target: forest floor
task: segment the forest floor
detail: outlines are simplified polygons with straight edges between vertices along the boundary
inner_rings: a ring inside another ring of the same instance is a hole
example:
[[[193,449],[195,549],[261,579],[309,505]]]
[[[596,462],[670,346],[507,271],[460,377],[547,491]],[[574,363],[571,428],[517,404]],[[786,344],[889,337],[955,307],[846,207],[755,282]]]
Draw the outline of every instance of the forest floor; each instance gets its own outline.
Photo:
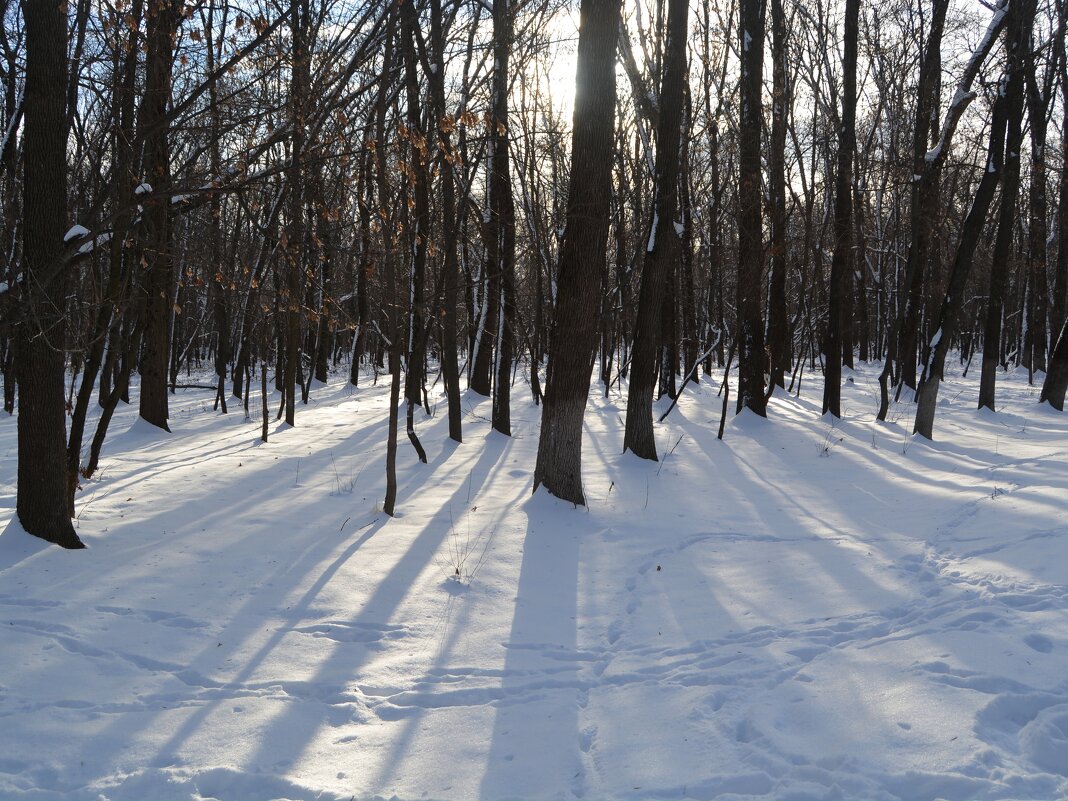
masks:
[[[716,439],[721,403],[716,379],[691,388],[658,432],[661,464],[620,454],[626,394],[591,395],[584,442],[585,510],[531,490],[540,411],[517,384],[512,438],[489,432],[489,401],[465,393],[464,444],[448,443],[444,402],[416,421],[430,464],[420,465],[401,431],[397,517],[382,514],[388,382],[353,390],[341,378],[316,390],[291,429],[272,421],[269,444],[259,443],[259,420],[212,412],[210,391],[184,390],[172,398],[172,435],[136,422],[136,406],[119,411],[98,475],[79,491],[77,528],[88,550],[64,552],[27,536],[15,520],[16,420],[0,418],[0,797],[6,800],[136,801],[402,799],[952,799],[1065,799],[1068,793],[1068,417],[1037,403],[1038,390],[1020,373],[999,376],[999,413],[976,412],[977,372],[943,385],[933,444],[911,437],[911,405],[895,405],[889,423],[874,423],[877,366],[848,374],[841,423],[820,417],[820,382],[806,380],[801,398],[776,394],[765,422],[747,413],[729,420],[723,442]]]

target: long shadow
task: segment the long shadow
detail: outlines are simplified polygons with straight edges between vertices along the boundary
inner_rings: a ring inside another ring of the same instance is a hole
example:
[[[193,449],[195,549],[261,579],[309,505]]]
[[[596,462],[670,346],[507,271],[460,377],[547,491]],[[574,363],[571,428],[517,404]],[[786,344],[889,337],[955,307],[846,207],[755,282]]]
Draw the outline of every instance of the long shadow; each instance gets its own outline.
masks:
[[[42,539],[28,534],[24,529],[13,512],[10,520],[0,535],[0,573],[33,557],[50,548],[61,550]]]
[[[433,662],[420,678],[413,681],[412,687],[441,688],[441,676],[468,669],[467,665],[455,666],[451,661],[453,652],[467,636],[477,636],[471,623],[472,604],[462,604],[457,615],[455,602],[479,585],[477,574],[466,584],[451,577],[442,582],[442,589],[446,595],[445,606],[435,624],[435,636],[440,638]],[[415,747],[417,738],[434,738],[434,729],[425,723],[427,710],[413,706],[397,714],[401,730],[399,735],[391,737],[390,757],[382,762],[369,786],[375,791],[382,791],[395,781],[420,770],[407,763],[409,756],[429,753],[439,760],[446,759],[447,754],[457,755],[468,745],[458,746],[451,738],[443,742],[433,743],[429,749]],[[500,511],[482,527],[492,532],[510,510],[521,505],[529,492],[525,482],[516,494],[501,504]],[[487,654],[475,669],[476,674],[481,666],[497,663],[492,654]],[[476,495],[469,500],[482,505],[481,497]],[[492,697],[495,691],[487,687],[486,695]],[[477,715],[479,710],[471,709]]]
[[[386,522],[381,516],[324,569],[323,560],[340,545],[337,535],[316,537],[271,572],[253,576],[254,584],[234,588],[248,595],[237,609],[222,609],[220,640],[225,640],[226,650],[218,648],[215,636],[196,655],[181,658],[181,664],[171,665],[132,653],[117,656],[136,661],[144,670],[171,672],[190,685],[187,697],[198,707],[163,745],[155,762],[167,762],[233,691],[245,691],[244,683],[300,621],[300,613],[343,566]],[[290,476],[278,473],[276,461],[256,472],[250,460],[242,479],[245,489],[253,485],[256,492],[235,494],[233,482],[225,480],[212,484],[210,491],[191,491],[183,503],[139,519],[136,528],[143,530],[155,527],[178,528],[180,532],[138,541],[121,534],[115,542],[110,535],[96,543],[102,550],[122,543],[121,559],[113,561],[90,560],[66,579],[66,583],[90,591],[80,593],[82,606],[92,608],[109,593],[108,574],[128,572],[132,563],[154,554],[173,554],[187,547],[211,553],[213,560],[233,564],[257,563],[248,549],[262,553],[261,534],[255,523],[261,501],[292,489]],[[242,671],[221,681],[210,678],[226,654],[240,655],[260,632],[264,612],[317,572],[322,570],[298,603],[296,616],[287,616],[285,625],[258,647],[247,662],[242,654]],[[140,709],[133,715],[120,714],[96,739],[99,757],[112,744],[127,743],[136,732],[150,729],[159,718]],[[203,529],[227,524],[234,519],[242,520],[249,533],[213,547]],[[361,447],[377,433],[375,425],[365,422],[341,441],[337,447]],[[227,437],[233,445],[218,448],[218,453],[241,456],[257,445],[243,432]],[[142,468],[136,464],[121,475],[102,483],[101,490],[110,494],[123,489]],[[197,449],[190,447],[178,452],[179,465],[169,459],[164,468],[189,467],[199,461]],[[27,557],[17,558],[16,537],[4,537],[13,565]],[[198,509],[210,510],[205,516],[195,517]],[[157,586],[164,589],[176,586],[165,581]],[[132,596],[128,585],[124,585],[127,601]],[[256,587],[270,587],[269,592],[258,591]]]
[[[571,780],[571,793],[582,796],[585,784],[577,715],[587,701],[587,690],[573,686],[553,686],[557,681],[541,680],[538,676],[570,659],[579,669],[577,660],[578,570],[581,527],[561,516],[561,503],[541,491],[523,505],[527,524],[521,568],[502,681],[502,696],[496,703],[494,726],[479,798],[518,797],[544,785],[546,764]]]
[[[245,664],[236,677],[228,684],[232,687],[241,687],[281,642],[284,638],[296,629],[296,623],[301,620],[312,603],[334,575],[356,554],[360,547],[386,526],[386,520],[383,515],[369,527],[365,533],[347,547],[316,579],[293,608],[290,620],[285,626],[278,627],[271,636]],[[157,759],[166,762],[175,758],[178,750],[189,737],[194,734],[222,701],[217,701],[203,706],[186,720],[160,748]]]
[[[461,482],[448,504],[437,510],[388,572],[378,577],[376,587],[359,612],[345,623],[350,626],[380,626],[390,623],[426,566],[431,563],[449,532],[451,504],[459,502],[468,492],[467,482]],[[256,744],[255,750],[244,761],[248,770],[280,768],[275,756],[285,755],[285,764],[292,765],[298,761],[324,721],[305,714],[298,704],[289,704],[271,722]],[[373,651],[364,648],[360,654],[336,646],[331,654],[317,665],[313,675],[303,682],[312,685],[335,682],[338,676],[344,676],[347,683],[358,681],[362,669]],[[469,474],[476,481],[484,481],[491,471],[509,452],[511,440],[491,434]]]

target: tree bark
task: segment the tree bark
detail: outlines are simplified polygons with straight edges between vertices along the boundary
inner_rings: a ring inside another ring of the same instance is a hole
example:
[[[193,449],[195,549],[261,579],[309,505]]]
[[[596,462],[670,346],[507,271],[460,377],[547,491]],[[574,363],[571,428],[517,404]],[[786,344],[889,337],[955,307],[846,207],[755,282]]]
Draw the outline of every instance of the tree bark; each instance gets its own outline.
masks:
[[[836,418],[841,418],[841,386],[844,349],[848,348],[851,355],[853,346],[852,337],[845,333],[852,328],[846,325],[846,317],[852,315],[848,305],[851,295],[853,260],[853,162],[856,149],[855,117],[856,113],[856,79],[859,21],[859,0],[846,0],[844,30],[842,110],[839,122],[839,140],[835,181],[834,222],[834,246],[830,276],[828,322],[825,352],[825,381],[823,399],[823,414],[828,412]]]
[[[556,304],[554,310],[548,370],[533,488],[543,485],[551,494],[577,504],[585,504],[581,478],[582,422],[590,388],[592,364],[597,342],[600,279],[606,255],[611,185],[612,148],[616,94],[615,54],[620,15],[620,0],[581,0],[571,164],[565,230],[560,249]]]
[[[966,286],[974,258],[999,181],[1002,176],[1005,152],[1007,102],[1005,94],[1000,91],[992,109],[991,131],[986,166],[964,224],[939,316],[939,326],[929,346],[929,357],[917,388],[914,433],[933,440],[933,429],[939,386],[944,376],[945,360],[957,331]]]
[[[761,100],[764,39],[764,25],[761,13],[762,0],[740,0],[741,83],[740,88],[738,217],[739,245],[738,275],[736,293],[736,342],[738,354],[738,385],[737,413],[746,407],[761,417],[766,416],[764,326],[761,311],[763,248],[761,210],[761,151],[762,109]]]
[[[407,435],[421,462],[426,463],[427,457],[416,433],[414,418],[415,408],[420,405],[424,371],[425,353],[424,288],[428,241],[431,233],[429,203],[428,170],[429,150],[426,137],[421,128],[422,114],[420,100],[415,39],[418,26],[418,17],[413,0],[404,0],[401,6],[402,37],[401,46],[404,65],[409,169],[409,181],[411,220],[408,234],[411,240],[410,279],[407,360],[405,380],[406,424]]]
[[[29,305],[30,312],[16,329],[15,367],[18,381],[17,462],[16,514],[26,532],[66,548],[84,548],[72,525],[67,502],[67,475],[64,382],[65,359],[64,272],[54,267],[62,256],[62,245],[66,227],[67,153],[67,27],[66,4],[28,2],[23,5],[26,30],[26,58],[23,209],[24,217],[23,302]]]
[[[285,285],[282,291],[284,318],[284,356],[282,382],[283,405],[286,424],[295,426],[296,387],[301,355],[300,335],[304,288],[306,283],[304,262],[306,230],[305,210],[306,198],[304,164],[306,141],[306,106],[310,84],[310,59],[308,37],[310,26],[310,6],[308,0],[294,0],[289,10],[291,35],[290,118],[293,130],[290,160],[286,175],[289,186],[289,209],[284,252],[285,262]]]
[[[657,355],[661,345],[663,309],[667,282],[673,281],[679,259],[680,245],[675,223],[678,207],[679,162],[686,64],[688,0],[669,0],[666,44],[657,123],[657,143],[655,169],[654,213],[645,255],[634,335],[625,430],[623,448],[644,459],[657,460],[652,417],[653,392],[657,373]],[[664,364],[661,372],[671,371],[672,364]]]
[[[1024,99],[1024,63],[1035,13],[1036,0],[1018,0],[1010,6],[1009,14],[1005,76],[998,90],[1006,94],[1006,133],[1004,166],[1001,184],[1001,200],[997,232],[992,256],[978,406],[995,411],[996,374],[1000,360],[1000,345],[1003,321],[1004,300],[1009,254],[1013,239],[1021,168],[1022,122]]]
[[[771,0],[772,32],[772,59],[773,67],[770,141],[768,151],[771,233],[768,332],[771,384],[785,388],[785,375],[791,360],[787,312],[786,281],[786,196],[785,157],[788,109],[791,103],[791,95],[787,80],[787,30],[782,0]]]
[[[510,390],[514,343],[515,292],[514,275],[516,225],[511,183],[508,126],[509,60],[512,44],[512,13],[510,0],[493,0],[493,38],[494,62],[490,132],[489,218],[486,227],[488,274],[497,276],[499,289],[497,335],[497,372],[494,384],[491,423],[495,430],[510,436]]]
[[[171,343],[174,285],[170,213],[170,156],[167,117],[167,107],[170,100],[173,59],[173,44],[181,12],[176,0],[149,0],[147,7],[147,59],[144,97],[140,122],[145,151],[143,191],[151,187],[144,200],[147,243],[143,256],[144,274],[142,281],[145,322],[139,371],[141,378],[139,412],[143,420],[169,432],[167,378]]]
[[[457,349],[457,311],[459,268],[458,259],[458,230],[455,169],[463,164],[451,141],[456,120],[448,112],[444,86],[446,42],[442,25],[441,0],[433,0],[431,7],[431,31],[436,68],[428,77],[438,117],[437,133],[439,142],[442,208],[441,223],[442,227],[443,275],[444,294],[441,315],[442,336],[441,363],[448,409],[449,438],[462,443],[462,416]]]

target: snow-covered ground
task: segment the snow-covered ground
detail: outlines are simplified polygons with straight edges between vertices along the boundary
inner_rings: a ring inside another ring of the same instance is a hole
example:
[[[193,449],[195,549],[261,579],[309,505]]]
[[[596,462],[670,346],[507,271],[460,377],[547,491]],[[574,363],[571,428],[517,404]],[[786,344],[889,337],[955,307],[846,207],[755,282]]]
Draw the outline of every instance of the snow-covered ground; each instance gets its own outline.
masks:
[[[448,443],[443,402],[417,425],[431,462],[421,466],[401,433],[398,517],[383,516],[386,383],[353,391],[339,379],[299,408],[295,430],[273,423],[269,444],[258,442],[258,421],[212,413],[209,391],[183,391],[172,399],[172,436],[148,429],[126,408],[113,424],[100,475],[79,493],[77,526],[89,550],[68,553],[29,538],[14,521],[15,419],[0,421],[0,798],[148,801],[389,798],[464,799],[1065,799],[1068,793],[1068,418],[1042,405],[1023,375],[1000,376],[1000,413],[975,412],[976,380],[953,377],[942,389],[934,444],[911,438],[911,407],[894,406],[895,422],[874,425],[876,367],[867,367],[844,389],[844,421],[833,427],[819,415],[819,382],[806,379],[801,399],[777,394],[764,421],[743,414],[716,440],[720,403],[715,380],[692,390],[658,431],[662,464],[620,455],[625,395],[591,398],[583,453],[588,510],[530,491],[540,411],[517,385],[512,439],[489,432],[489,402],[467,393],[464,445]]]

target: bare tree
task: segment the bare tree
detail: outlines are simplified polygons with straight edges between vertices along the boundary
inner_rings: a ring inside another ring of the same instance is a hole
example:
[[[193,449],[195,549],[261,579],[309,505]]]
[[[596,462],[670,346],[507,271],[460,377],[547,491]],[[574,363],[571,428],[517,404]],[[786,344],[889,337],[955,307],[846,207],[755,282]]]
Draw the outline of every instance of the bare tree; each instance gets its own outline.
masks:
[[[581,479],[582,423],[589,392],[598,331],[599,287],[606,253],[610,203],[613,131],[616,99],[615,58],[621,0],[582,0],[577,62],[576,90],[566,228],[561,242],[547,379],[533,489],[543,485],[551,494],[577,504],[586,504]]]
[[[646,247],[635,331],[624,442],[623,448],[642,458],[657,460],[652,421],[653,390],[656,382],[657,360],[663,333],[662,319],[666,285],[673,281],[680,258],[680,244],[676,226],[679,192],[680,143],[684,100],[688,11],[688,0],[670,0],[668,7],[667,38],[664,47],[664,64],[658,105],[654,211]],[[661,370],[671,369],[668,363]]]
[[[16,512],[26,532],[68,549],[85,547],[72,527],[67,500],[67,473],[64,395],[64,355],[63,274],[55,267],[63,257],[63,241],[66,228],[67,146],[67,26],[66,5],[33,1],[24,5],[26,29],[25,148],[23,289],[30,314],[18,324],[15,360],[18,383],[18,466]]]
[[[739,29],[741,70],[740,81],[738,218],[739,250],[736,302],[736,339],[738,354],[738,388],[737,411],[747,408],[761,416],[766,416],[764,326],[761,309],[763,249],[761,209],[762,199],[761,185],[762,77],[764,42],[764,25],[761,0],[740,0],[740,25]]]
[[[859,0],[846,0],[844,22],[842,108],[838,126],[839,138],[835,181],[834,218],[834,246],[830,279],[823,412],[840,418],[841,380],[844,348],[848,348],[851,356],[853,347],[852,337],[846,335],[845,317],[851,316],[850,300],[852,281],[848,279],[854,269],[853,248],[853,181],[854,157],[856,149],[857,61],[859,26]]]

